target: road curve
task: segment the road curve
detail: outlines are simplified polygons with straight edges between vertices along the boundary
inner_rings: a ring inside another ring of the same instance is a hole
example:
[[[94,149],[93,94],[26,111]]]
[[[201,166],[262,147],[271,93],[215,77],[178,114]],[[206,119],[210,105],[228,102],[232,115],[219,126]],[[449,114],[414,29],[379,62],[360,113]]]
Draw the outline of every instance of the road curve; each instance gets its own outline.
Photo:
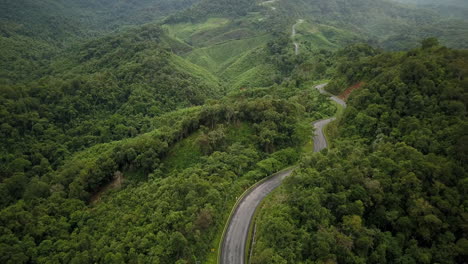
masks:
[[[322,85],[317,85],[315,88],[319,90],[320,93],[326,95],[330,96],[330,99],[341,105],[342,107],[346,108],[347,106],[346,102],[339,98],[331,94],[324,90],[327,84],[320,84]]]
[[[292,39],[294,40],[296,33],[296,26],[304,22],[304,20],[300,19],[299,19],[296,24],[293,25],[292,30]],[[295,47],[295,55],[298,55],[299,53],[299,44],[297,42],[293,41],[293,43]]]
[[[316,133],[314,136],[314,152],[319,152],[324,149],[328,147],[328,142],[327,144],[326,138],[323,131],[324,127],[333,121],[337,119],[333,117],[328,119],[322,120],[317,121],[311,124],[314,126]],[[328,93],[324,89],[327,84],[324,84],[314,87],[319,90],[320,93],[327,95],[329,95],[331,100],[332,100],[339,104],[345,108],[347,106],[345,102],[341,99]]]
[[[284,178],[288,176],[292,173],[293,169],[290,169],[274,175],[251,190],[246,194],[238,204],[237,207],[232,215],[228,228],[226,231],[221,249],[221,258],[220,263],[225,264],[244,264],[245,250],[248,237],[248,234],[251,222],[256,209],[264,198],[276,188],[280,185]]]
[[[245,264],[245,251],[248,238],[249,229],[252,222],[255,211],[265,197],[280,185],[284,179],[292,173],[293,169],[284,171],[273,175],[273,176],[249,190],[247,194],[243,196],[237,205],[229,220],[229,224],[223,236],[222,240],[220,258],[220,264]],[[322,129],[329,123],[336,119],[331,117],[330,119],[322,120],[313,123],[316,133],[314,137],[314,152],[319,152],[328,146]],[[330,98],[346,108],[346,103],[337,97],[331,96]],[[327,84],[315,86],[322,94],[329,94],[323,89]]]
[[[273,11],[276,10],[276,7],[275,7],[271,5],[275,3],[279,0],[270,0],[262,2],[261,1],[260,5],[265,6],[269,6]]]
[[[327,141],[323,131],[324,127],[336,119],[334,118],[329,118],[331,119],[327,119],[314,122],[313,125],[315,129],[316,133],[314,136],[314,141],[313,139],[314,145],[314,152],[319,152],[324,149],[328,147]]]

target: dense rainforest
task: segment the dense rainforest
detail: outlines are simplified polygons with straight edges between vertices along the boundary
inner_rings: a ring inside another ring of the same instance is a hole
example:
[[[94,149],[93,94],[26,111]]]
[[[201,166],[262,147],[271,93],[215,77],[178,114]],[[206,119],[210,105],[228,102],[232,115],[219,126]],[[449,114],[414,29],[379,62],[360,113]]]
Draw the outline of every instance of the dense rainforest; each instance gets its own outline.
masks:
[[[468,52],[451,50],[439,45],[435,39],[427,39],[420,48],[401,53],[381,53],[346,62],[337,67],[337,75],[329,85],[329,90],[338,93],[344,88],[362,81],[362,86],[351,94],[348,107],[337,124],[328,129],[333,138],[333,149],[319,153],[309,154],[301,160],[299,167],[283,186],[266,204],[258,221],[259,225],[252,263],[463,263],[468,253],[466,202],[468,173],[467,168],[468,121],[466,117],[468,61]]]
[[[196,2],[195,0],[143,0],[125,1],[103,0],[92,1],[88,0],[73,1],[69,0],[48,0],[44,1],[24,0],[5,0],[0,2],[0,47],[2,51],[0,55],[0,83],[23,82],[33,80],[48,74],[48,68],[51,58],[59,56],[62,51],[74,43],[103,35],[120,29],[125,26],[135,26],[161,19],[175,11],[188,7]]]
[[[27,84],[9,85],[1,86],[1,142],[2,148],[0,174],[2,179],[17,177],[41,177],[52,169],[56,169],[68,155],[96,144],[135,136],[152,130],[151,118],[171,110],[201,104],[208,98],[214,98],[221,94],[221,87],[214,77],[210,79],[210,74],[170,53],[164,46],[163,33],[159,27],[144,27],[139,30],[88,42],[78,49],[71,52],[66,57],[54,62],[51,68],[52,75]],[[21,191],[8,191],[11,195],[20,197]],[[4,194],[2,189],[2,200],[9,201],[8,195]]]
[[[46,261],[80,263],[96,262],[107,263],[172,263],[176,260],[192,262],[203,258],[208,251],[225,214],[236,195],[256,181],[296,161],[309,129],[301,121],[308,118],[317,119],[325,113],[331,114],[334,110],[319,93],[310,89],[290,89],[278,86],[277,92],[265,96],[266,90],[241,92],[218,102],[212,101],[209,105],[183,110],[163,116],[153,121],[159,129],[131,139],[105,144],[101,144],[75,155],[57,170],[40,178],[36,177],[25,187],[23,199],[2,211],[0,219],[2,226],[2,262],[41,262]],[[84,203],[96,201],[95,190],[105,183],[119,179],[121,173],[126,179],[121,191],[111,194],[90,208]],[[5,182],[7,190],[13,194],[22,193],[19,189],[24,182],[23,175],[18,173]]]
[[[408,1],[403,4],[385,0],[307,0],[279,1],[227,0],[82,0],[0,1],[0,263],[216,263],[219,240],[233,205],[243,192],[257,182],[289,166],[299,164],[294,174],[265,202],[256,221],[258,225],[252,263],[462,263],[468,252],[466,202],[467,124],[466,115],[468,56],[466,50],[468,41],[468,22],[462,15],[464,4],[454,0],[446,5]],[[321,153],[313,153],[311,122],[336,115],[339,119],[326,129],[332,148]],[[349,100],[345,112],[312,87],[329,81],[327,90]],[[454,6],[459,7],[456,15],[449,15]],[[296,55],[293,42],[300,47]]]

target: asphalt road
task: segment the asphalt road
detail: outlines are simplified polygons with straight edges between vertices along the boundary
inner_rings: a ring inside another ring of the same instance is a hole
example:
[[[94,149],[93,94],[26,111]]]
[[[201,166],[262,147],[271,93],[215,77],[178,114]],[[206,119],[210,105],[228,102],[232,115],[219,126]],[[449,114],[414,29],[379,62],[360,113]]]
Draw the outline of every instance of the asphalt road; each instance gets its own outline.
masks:
[[[272,10],[276,10],[276,7],[272,6],[270,6],[279,0],[269,0],[261,3],[260,4],[260,5],[267,6],[269,6]]]
[[[314,138],[314,152],[319,152],[324,149],[328,147],[327,140],[326,142],[326,138],[324,135],[323,128],[330,123],[336,119],[334,118],[329,118],[331,119],[327,119],[314,122],[313,125],[315,129],[316,132]]]
[[[229,225],[223,237],[223,240],[221,248],[221,255],[220,264],[245,264],[245,252],[249,229],[256,209],[260,204],[262,200],[276,188],[281,185],[283,180],[292,173],[293,169],[291,169],[276,174],[252,189],[244,196],[238,204],[230,219]],[[331,117],[330,119],[322,120],[313,123],[316,133],[314,137],[314,151],[319,152],[328,146],[322,129],[329,123],[336,119]],[[331,96],[331,99],[346,107],[346,103],[337,97]],[[323,94],[329,94],[324,91],[326,84],[315,87]]]
[[[347,104],[341,99],[337,97],[332,95],[324,90],[327,84],[320,84],[322,85],[317,85],[315,88],[319,90],[320,93],[327,95],[329,95],[331,100],[332,100],[339,104],[345,108],[346,108]]]
[[[292,30],[292,36],[293,40],[296,34],[296,26],[304,22],[304,20],[300,19],[299,19],[296,24],[293,25]],[[293,43],[295,47],[295,55],[298,55],[299,53],[299,45],[298,43],[294,41]]]
[[[276,188],[280,185],[284,178],[288,176],[292,173],[293,169],[292,169],[278,173],[251,190],[247,195],[245,195],[239,203],[233,214],[223,240],[221,258],[221,264],[245,264],[244,258],[249,229],[254,214],[256,209],[264,198]]]
[[[335,118],[328,118],[330,119],[321,120],[317,121],[311,124],[314,126],[316,132],[314,138],[314,152],[319,152],[324,149],[328,147],[328,144],[323,130],[326,125],[335,120],[337,119]],[[337,103],[346,108],[346,103],[341,99],[328,93],[324,89],[327,84],[323,84],[315,87],[315,88],[319,90],[320,93],[327,95],[329,95],[331,100],[335,101]]]

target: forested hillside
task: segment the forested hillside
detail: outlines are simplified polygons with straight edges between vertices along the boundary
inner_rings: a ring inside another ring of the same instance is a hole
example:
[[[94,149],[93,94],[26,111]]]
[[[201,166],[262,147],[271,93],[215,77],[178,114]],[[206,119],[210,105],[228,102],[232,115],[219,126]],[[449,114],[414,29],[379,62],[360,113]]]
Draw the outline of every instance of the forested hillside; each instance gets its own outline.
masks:
[[[191,8],[168,17],[165,21],[164,27],[168,30],[170,36],[188,45],[192,49],[179,54],[189,61],[206,69],[229,85],[230,90],[253,87],[267,87],[275,83],[280,83],[283,78],[288,77],[281,74],[278,65],[272,64],[271,57],[275,57],[279,54],[278,50],[273,51],[267,47],[278,40],[278,34],[283,35],[289,26],[289,21],[286,17],[272,16],[265,7],[261,6],[258,1],[232,1],[228,0],[222,1],[204,0],[196,4]]]
[[[300,88],[277,87],[272,89],[261,89],[236,93],[223,100],[200,107],[183,110],[154,119],[153,124],[157,129],[149,133],[130,139],[99,145],[76,154],[56,170],[50,170],[42,177],[34,177],[28,185],[22,173],[18,172],[2,184],[2,197],[8,197],[5,190],[15,194],[24,193],[23,199],[1,211],[0,258],[3,263],[18,263],[51,261],[73,263],[137,263],[141,262],[162,263],[192,263],[205,259],[215,237],[224,223],[225,216],[236,197],[247,187],[266,176],[296,161],[307,138],[311,132],[303,120],[314,120],[334,112],[333,108],[311,88]],[[114,186],[121,186],[104,197],[96,196],[97,190],[111,182]],[[85,203],[99,200],[92,205]],[[21,215],[20,225],[17,217]]]
[[[371,1],[367,0],[351,1],[338,0],[334,1],[309,0],[305,1],[271,1],[267,2],[257,1],[219,1],[205,0],[196,4],[191,8],[171,16],[164,21],[170,35],[191,47],[178,53],[195,64],[206,69],[235,88],[245,88],[255,86],[267,86],[282,80],[281,72],[271,60],[264,59],[273,56],[265,46],[271,39],[275,41],[283,34],[289,35],[293,24],[299,19],[304,22],[297,25],[295,38],[301,45],[301,51],[317,52],[323,50],[337,50],[357,42],[366,42],[382,48],[396,50],[407,49],[417,46],[422,38],[437,37],[441,39],[442,43],[451,47],[462,48],[466,47],[468,32],[468,24],[427,10],[418,9],[386,1]],[[304,60],[315,57],[305,53]],[[269,72],[277,72],[273,77]],[[286,55],[291,58],[292,53]]]
[[[1,16],[1,20],[23,28],[23,33],[37,36],[43,39],[60,39],[78,33],[89,35],[89,30],[100,31],[104,31],[115,28],[120,25],[131,25],[142,24],[168,15],[175,11],[188,7],[198,1],[194,0],[146,0],[124,1],[99,0],[95,1],[85,0],[78,1],[64,0],[48,0],[39,2],[30,0],[16,0],[18,1],[5,0],[0,4]]]
[[[393,0],[402,3],[415,5],[419,8],[425,8],[439,13],[445,16],[461,19],[468,20],[468,7],[466,1],[462,0],[447,0],[443,1],[431,0]]]
[[[51,58],[64,48],[70,46],[71,43],[98,36],[119,29],[123,26],[138,25],[150,22],[156,19],[160,19],[174,12],[185,8],[196,2],[196,0],[145,0],[125,1],[103,0],[92,1],[88,0],[75,1],[71,0],[48,0],[44,1],[26,0],[5,0],[0,2],[0,47],[2,51],[0,55],[0,83],[12,81],[16,82],[33,79],[42,76],[47,73],[46,69]]]
[[[170,23],[185,22],[198,22],[203,21],[210,17],[219,17],[236,18],[246,16],[250,12],[258,10],[256,3],[256,1],[248,0],[238,0],[234,1],[230,0],[201,0],[199,3],[188,9],[180,12],[171,16],[166,21]]]
[[[155,128],[151,123],[152,118],[174,110],[201,104],[210,98],[217,98],[223,93],[222,88],[216,78],[207,72],[169,52],[166,37],[160,27],[150,25],[130,32],[113,35],[86,43],[73,48],[65,55],[52,63],[49,77],[26,84],[0,86],[1,154],[0,176],[2,180],[9,179],[0,183],[2,192],[2,207],[22,197],[22,190],[31,178],[43,176],[60,166],[70,154],[97,144],[132,137],[150,131]]]
[[[463,263],[468,251],[466,207],[468,121],[466,117],[468,63],[468,52],[451,50],[441,46],[432,38],[423,42],[423,47],[403,53],[382,53],[343,64],[329,87],[332,91],[337,92],[358,82],[366,83],[351,95],[347,109],[338,124],[328,130],[334,137],[332,150],[308,155],[301,160],[299,169],[267,203],[262,211],[252,263],[300,263],[308,261],[314,263]]]
[[[258,213],[252,263],[463,263],[468,251],[466,205],[468,124],[466,117],[468,61],[467,49],[468,22],[444,11],[381,0],[80,0],[1,0],[0,5],[0,263],[215,263],[219,244],[229,214],[243,192],[256,183],[287,167],[300,165]],[[338,115],[338,121],[326,127],[331,149],[313,155],[312,122]],[[312,87],[328,81],[328,91],[348,100],[349,107],[344,111]],[[454,1],[461,12],[466,5]]]
[[[424,38],[435,37],[441,39],[442,43],[453,48],[467,48],[468,25],[466,21],[454,19],[449,19],[445,16],[437,14],[428,10],[412,8],[387,1],[357,0],[350,1],[342,0],[294,0],[292,1],[280,1],[276,2],[278,12],[284,12],[310,21],[314,24],[332,26],[336,30],[329,30],[324,32],[327,37],[338,34],[336,29],[345,29],[348,33],[352,32],[367,38],[370,43],[375,44],[387,49],[396,50],[406,49],[417,46],[419,41]]]

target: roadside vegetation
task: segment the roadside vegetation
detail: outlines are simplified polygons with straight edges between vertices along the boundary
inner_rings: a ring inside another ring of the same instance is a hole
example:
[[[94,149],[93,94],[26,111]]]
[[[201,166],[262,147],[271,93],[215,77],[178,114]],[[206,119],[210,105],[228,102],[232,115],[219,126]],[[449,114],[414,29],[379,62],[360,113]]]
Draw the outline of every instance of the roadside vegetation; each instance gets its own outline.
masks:
[[[299,121],[305,118],[318,118],[334,110],[324,97],[315,94],[313,89],[297,88],[293,89],[279,86],[277,88],[252,90],[235,93],[219,102],[213,101],[204,106],[171,113],[151,121],[158,129],[134,138],[98,145],[73,155],[55,170],[50,170],[41,178],[33,177],[28,184],[27,174],[18,171],[1,185],[3,209],[0,215],[3,226],[1,239],[11,243],[2,245],[2,262],[14,259],[20,262],[27,260],[40,261],[44,259],[71,263],[96,262],[113,263],[139,261],[170,263],[176,260],[194,261],[204,259],[212,247],[212,242],[223,227],[225,214],[244,190],[257,181],[297,161],[301,148],[311,135],[311,130],[305,132]],[[123,186],[104,193],[97,203],[86,205],[95,193],[112,182],[116,174],[123,174]],[[19,214],[23,215],[20,227],[15,224]],[[25,244],[30,250],[24,252]]]
[[[464,261],[468,250],[466,205],[467,123],[466,116],[467,52],[451,48],[467,48],[467,22],[446,15],[380,0],[300,0],[282,1],[220,0],[145,0],[123,1],[20,0],[0,2],[0,263],[195,263],[213,260],[214,250],[236,198],[256,182],[292,164],[300,163],[299,169],[260,212],[253,263],[348,262],[355,263],[451,263]],[[332,116],[338,110],[339,120],[327,129],[333,148],[318,154],[307,153],[313,146],[310,122]],[[330,80],[327,90],[337,95],[355,86],[348,100],[350,107],[343,111],[312,87],[320,80]],[[290,29],[301,18],[295,39],[301,47],[296,57]]]
[[[435,39],[423,41],[423,47],[403,53],[383,53],[350,63],[338,70],[336,79],[329,84],[334,91],[350,86],[358,81],[366,81],[365,85],[351,95],[348,105],[333,137],[333,148],[320,153],[309,154],[301,160],[299,168],[267,202],[257,220],[258,226],[255,248],[252,263],[354,263],[460,263],[466,258],[467,246],[465,206],[467,200],[466,193],[467,127],[465,94],[467,67],[468,52],[448,49],[439,45]]]

